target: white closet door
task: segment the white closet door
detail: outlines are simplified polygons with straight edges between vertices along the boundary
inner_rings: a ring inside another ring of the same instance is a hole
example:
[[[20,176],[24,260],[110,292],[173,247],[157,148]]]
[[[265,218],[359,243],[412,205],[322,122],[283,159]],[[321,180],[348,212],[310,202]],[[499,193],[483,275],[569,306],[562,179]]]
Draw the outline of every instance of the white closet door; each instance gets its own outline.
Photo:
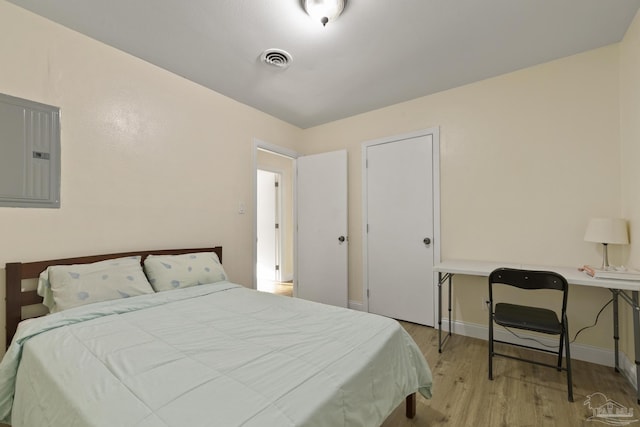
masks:
[[[434,216],[433,207],[433,135],[424,135],[417,137],[368,146],[366,150],[366,181],[367,256],[368,306],[370,312],[420,324],[434,326],[433,281]]]

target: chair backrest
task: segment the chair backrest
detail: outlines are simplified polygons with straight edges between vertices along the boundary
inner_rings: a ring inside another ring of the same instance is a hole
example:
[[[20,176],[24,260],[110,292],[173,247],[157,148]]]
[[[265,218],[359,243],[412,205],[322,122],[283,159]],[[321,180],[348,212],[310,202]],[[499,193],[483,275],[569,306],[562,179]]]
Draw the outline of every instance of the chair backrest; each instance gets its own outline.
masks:
[[[568,290],[568,283],[563,276],[555,272],[547,271],[527,270],[508,268],[499,268],[490,273],[489,278],[489,298],[492,303],[493,299],[493,284],[502,284],[530,290],[541,289],[548,289],[563,291],[563,300],[562,309],[563,315],[566,310]]]
[[[548,271],[543,271],[525,270],[509,268],[498,268],[489,275],[489,283],[500,283],[518,287],[524,289],[554,289],[564,291],[568,286],[566,279],[561,275],[557,273]]]

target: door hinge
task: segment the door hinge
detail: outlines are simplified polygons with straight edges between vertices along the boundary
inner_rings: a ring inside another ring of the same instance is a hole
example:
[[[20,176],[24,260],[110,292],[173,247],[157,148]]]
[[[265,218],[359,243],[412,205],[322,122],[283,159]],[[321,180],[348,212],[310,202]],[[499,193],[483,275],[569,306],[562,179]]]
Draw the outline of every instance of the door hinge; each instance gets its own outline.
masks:
[[[276,230],[277,229],[279,229],[279,225],[277,222],[275,225]]]
[[[365,168],[368,168],[368,159],[366,159],[365,162]]]
[[[275,187],[279,187],[279,182],[277,181],[275,181]]]
[[[367,293],[367,298],[369,298],[369,289],[367,289],[366,295]]]
[[[369,224],[367,224],[366,227],[366,231],[368,234],[369,230]]]
[[[278,265],[276,265],[275,268],[276,271],[279,271],[280,270],[280,266]]]
[[[44,152],[33,151],[33,153],[32,154],[34,159],[37,159],[50,160],[50,153]]]

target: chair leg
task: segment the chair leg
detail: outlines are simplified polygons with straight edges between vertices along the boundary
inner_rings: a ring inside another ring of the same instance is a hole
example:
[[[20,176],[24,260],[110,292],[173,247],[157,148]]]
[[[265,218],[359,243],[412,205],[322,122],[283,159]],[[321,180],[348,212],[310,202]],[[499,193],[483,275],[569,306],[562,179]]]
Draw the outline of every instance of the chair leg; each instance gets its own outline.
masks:
[[[569,403],[574,401],[573,395],[572,374],[571,365],[570,346],[568,330],[568,326],[566,316],[563,320],[565,328],[564,329],[565,344],[566,348],[565,350],[566,354],[567,375],[568,397]]]
[[[558,362],[557,365],[557,370],[560,372],[562,369],[562,365],[564,337],[565,337],[566,333],[564,333],[564,332],[560,334],[559,343]]]
[[[494,351],[493,332],[493,322],[492,303],[489,312],[489,331],[488,354],[488,374],[489,380],[493,380],[493,371],[492,360]]]

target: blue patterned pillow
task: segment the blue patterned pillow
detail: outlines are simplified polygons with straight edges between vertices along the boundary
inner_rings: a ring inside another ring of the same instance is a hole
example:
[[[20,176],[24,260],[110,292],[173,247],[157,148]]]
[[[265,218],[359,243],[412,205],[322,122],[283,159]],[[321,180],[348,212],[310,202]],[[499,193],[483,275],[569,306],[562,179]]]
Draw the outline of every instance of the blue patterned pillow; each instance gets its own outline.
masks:
[[[53,304],[47,304],[52,312],[56,312],[86,304],[146,294],[154,292],[146,278],[140,264],[140,256],[114,259],[88,264],[83,264],[52,266],[40,276],[39,287],[44,293],[51,292]]]
[[[198,253],[179,255],[156,256],[151,255],[146,258],[144,264],[144,270],[153,288],[158,292],[227,280],[227,276],[217,256],[214,252],[202,252]]]

